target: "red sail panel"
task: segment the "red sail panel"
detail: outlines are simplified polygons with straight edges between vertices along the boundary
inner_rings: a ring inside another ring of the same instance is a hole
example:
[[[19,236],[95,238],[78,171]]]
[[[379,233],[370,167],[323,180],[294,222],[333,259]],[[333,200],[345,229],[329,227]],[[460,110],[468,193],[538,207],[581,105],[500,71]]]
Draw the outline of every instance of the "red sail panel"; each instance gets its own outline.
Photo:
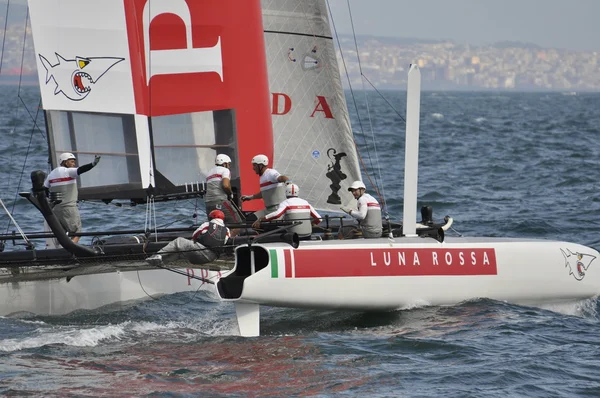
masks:
[[[238,139],[240,178],[242,182],[242,194],[251,194],[259,191],[258,180],[251,167],[251,158],[260,152],[273,159],[273,142],[266,60],[260,0],[205,0],[201,1],[177,0],[154,2],[146,0],[124,0],[136,107],[136,113],[151,116],[159,116],[228,109],[235,110],[235,127]],[[257,210],[261,205],[258,200],[244,206],[244,210]]]

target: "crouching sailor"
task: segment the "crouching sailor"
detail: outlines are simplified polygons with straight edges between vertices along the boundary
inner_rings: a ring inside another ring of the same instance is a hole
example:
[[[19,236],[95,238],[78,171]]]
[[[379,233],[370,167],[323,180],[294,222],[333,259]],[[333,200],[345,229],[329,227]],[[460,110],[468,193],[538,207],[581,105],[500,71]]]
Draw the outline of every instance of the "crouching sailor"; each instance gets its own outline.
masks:
[[[360,181],[354,181],[348,189],[357,201],[357,209],[352,209],[348,207],[341,207],[342,210],[357,220],[364,238],[380,238],[382,234],[382,221],[380,205],[374,197],[367,193],[365,185]],[[358,229],[351,233],[358,232]]]
[[[261,221],[269,221],[278,219],[282,219],[286,221],[296,221],[301,223],[289,229],[289,231],[297,233],[300,238],[310,238],[312,231],[312,225],[316,225],[320,223],[321,217],[311,205],[305,200],[298,197],[299,191],[299,187],[295,184],[288,184],[286,187],[286,199],[278,207],[275,211],[260,218],[252,224],[254,228],[260,228]]]
[[[225,245],[230,236],[230,232],[224,223],[225,214],[220,210],[212,210],[208,216],[209,220],[201,225],[193,234],[191,240],[180,237],[172,241],[163,248],[159,250],[157,254],[147,258],[147,262],[152,265],[161,265],[179,259],[184,259],[195,265],[201,265],[216,260],[222,252]]]

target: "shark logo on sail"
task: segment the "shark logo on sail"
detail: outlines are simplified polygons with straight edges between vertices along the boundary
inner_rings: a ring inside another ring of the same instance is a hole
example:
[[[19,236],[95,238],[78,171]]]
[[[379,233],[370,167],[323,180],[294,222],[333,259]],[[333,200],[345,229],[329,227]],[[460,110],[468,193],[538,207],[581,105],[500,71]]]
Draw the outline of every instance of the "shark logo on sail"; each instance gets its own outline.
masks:
[[[61,93],[70,100],[77,101],[82,100],[88,96],[99,79],[114,66],[118,63],[124,60],[124,58],[112,57],[76,57],[73,59],[67,59],[56,52],[57,63],[53,64],[43,55],[39,54],[40,61],[46,70],[45,84],[48,85],[52,80],[55,84],[54,95]]]
[[[569,269],[569,274],[574,276],[575,279],[579,281],[585,277],[587,269],[588,269],[591,263],[596,257],[591,255],[577,252],[573,253],[568,249],[560,249],[565,259],[565,267]]]

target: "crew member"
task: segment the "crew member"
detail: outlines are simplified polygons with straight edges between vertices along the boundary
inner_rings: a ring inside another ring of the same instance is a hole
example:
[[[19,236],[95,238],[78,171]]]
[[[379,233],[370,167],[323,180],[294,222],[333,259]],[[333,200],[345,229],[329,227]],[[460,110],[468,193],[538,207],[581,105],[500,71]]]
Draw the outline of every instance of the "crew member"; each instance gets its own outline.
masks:
[[[258,220],[268,213],[275,211],[281,202],[285,200],[285,183],[292,183],[287,176],[280,174],[277,170],[268,167],[269,160],[266,155],[260,154],[251,159],[254,172],[260,176],[260,191],[252,195],[241,196],[242,201],[254,200],[262,198],[266,209],[256,212],[255,214]]]
[[[215,210],[221,210],[225,216],[224,223],[242,223],[242,217],[236,204],[233,199],[233,193],[231,185],[231,170],[230,172],[231,159],[228,155],[222,154],[218,154],[215,159],[215,167],[208,172],[206,180],[206,192],[205,197],[206,215]],[[232,236],[237,235],[236,230],[232,230]]]
[[[288,221],[301,221],[301,224],[295,226],[289,229],[290,232],[296,232],[300,238],[308,238],[312,233],[312,225],[316,225],[320,223],[321,217],[311,205],[305,200],[298,197],[299,191],[299,187],[295,184],[288,184],[285,189],[286,193],[286,200],[283,201],[274,212],[270,213],[254,222],[253,228],[260,228],[261,221],[270,221],[278,219],[282,219]]]
[[[193,234],[191,240],[181,237],[179,237],[169,243],[154,255],[145,260],[152,265],[161,265],[177,259],[182,258],[193,264],[200,265],[216,260],[223,251],[225,245],[230,237],[230,231],[224,224],[225,214],[220,210],[214,210],[209,213],[208,217],[209,221],[203,223]]]
[[[70,235],[82,232],[82,226],[80,214],[77,205],[78,194],[77,183],[77,177],[95,167],[100,160],[100,156],[96,155],[93,162],[76,168],[76,157],[71,153],[62,153],[59,157],[59,166],[49,173],[44,182],[44,186],[49,189],[49,193],[61,193],[60,202],[53,205],[52,209],[57,218],[66,232]],[[71,238],[73,242],[77,243],[81,237],[73,235]],[[58,241],[55,238],[50,246],[59,247]]]
[[[382,224],[381,209],[377,200],[372,196],[365,192],[366,188],[362,181],[354,181],[348,189],[357,201],[357,209],[353,209],[349,207],[341,207],[342,210],[357,220],[358,222],[364,238],[380,238],[382,234]]]

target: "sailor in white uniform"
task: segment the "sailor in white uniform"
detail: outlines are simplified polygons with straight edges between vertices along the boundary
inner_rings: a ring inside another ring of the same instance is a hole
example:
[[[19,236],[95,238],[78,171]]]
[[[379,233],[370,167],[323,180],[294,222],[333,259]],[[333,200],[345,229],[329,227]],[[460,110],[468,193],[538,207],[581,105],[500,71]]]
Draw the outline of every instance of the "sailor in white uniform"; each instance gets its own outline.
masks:
[[[382,221],[380,204],[378,202],[373,196],[365,192],[366,188],[362,181],[354,181],[348,189],[357,201],[357,209],[353,209],[344,206],[341,209],[348,214],[357,220],[358,222],[364,238],[380,238],[382,235]]]
[[[228,155],[222,154],[218,154],[215,159],[215,167],[208,172],[206,179],[206,191],[205,198],[206,214],[208,214],[213,210],[222,210],[225,216],[225,223],[241,223],[242,219],[241,215],[233,202],[233,192],[231,186],[231,173],[230,171],[231,159]]]
[[[283,201],[274,212],[270,213],[254,222],[253,227],[260,228],[261,221],[270,221],[280,219],[288,221],[302,221],[300,224],[289,229],[289,231],[297,233],[300,238],[307,238],[311,236],[312,232],[312,225],[318,225],[321,221],[321,217],[313,207],[305,200],[298,197],[299,191],[299,187],[295,184],[288,184],[286,187],[286,200]]]
[[[268,167],[269,160],[266,155],[260,154],[255,156],[252,160],[253,169],[260,177],[260,191],[252,195],[241,196],[242,201],[254,200],[262,198],[264,202],[266,209],[255,213],[258,220],[268,213],[275,211],[281,202],[285,200],[285,185],[291,183],[290,179],[286,176],[281,174],[276,170]]]
[[[44,182],[44,187],[48,188],[50,193],[60,193],[60,203],[53,205],[52,210],[67,233],[72,234],[78,233],[82,231],[82,225],[79,211],[77,207],[78,192],[77,185],[77,177],[95,167],[99,162],[101,157],[96,155],[93,162],[76,168],[76,157],[71,153],[62,153],[59,157],[59,166],[50,172]],[[79,236],[72,236],[72,241],[76,243],[79,241]],[[60,247],[54,238],[54,242],[50,243],[49,246]]]

